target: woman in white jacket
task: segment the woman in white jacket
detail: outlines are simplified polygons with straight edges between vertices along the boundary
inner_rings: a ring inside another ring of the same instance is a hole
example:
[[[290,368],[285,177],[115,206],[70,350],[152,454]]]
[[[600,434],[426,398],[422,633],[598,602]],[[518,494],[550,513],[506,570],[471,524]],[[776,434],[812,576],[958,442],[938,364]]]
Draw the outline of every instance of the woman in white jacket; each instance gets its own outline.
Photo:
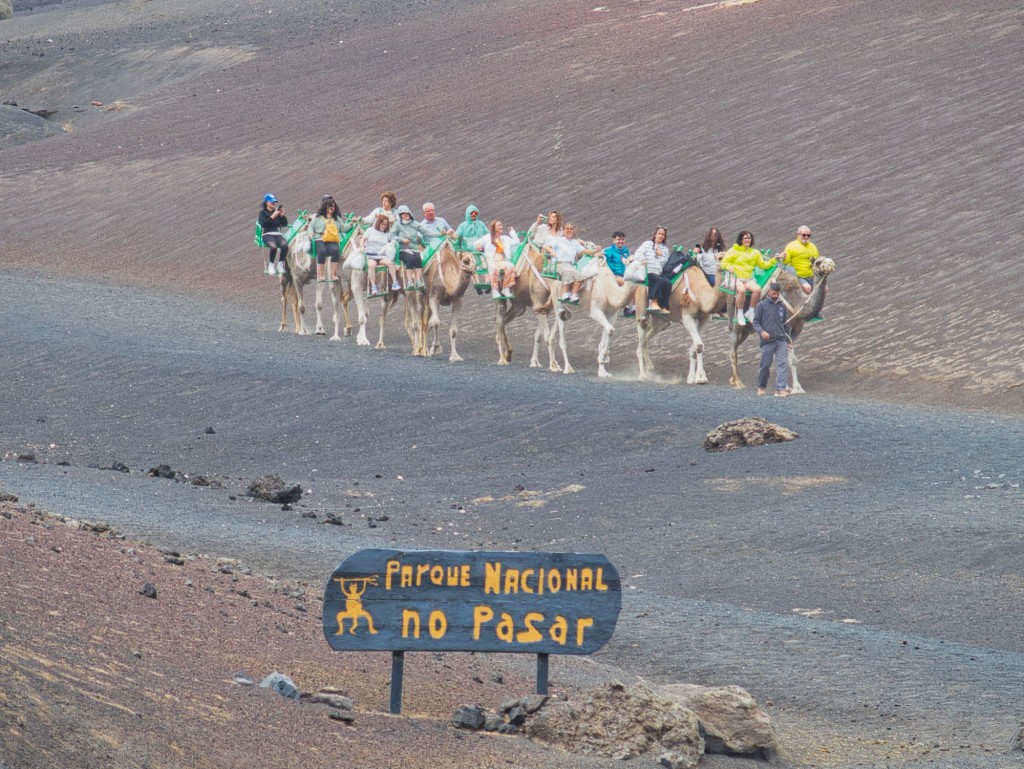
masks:
[[[474,244],[475,249],[484,253],[487,260],[492,298],[497,300],[512,298],[515,281],[515,268],[511,261],[513,250],[520,242],[514,228],[510,228],[510,234],[505,236],[502,223],[498,220],[493,220],[489,226],[490,234],[477,240]]]

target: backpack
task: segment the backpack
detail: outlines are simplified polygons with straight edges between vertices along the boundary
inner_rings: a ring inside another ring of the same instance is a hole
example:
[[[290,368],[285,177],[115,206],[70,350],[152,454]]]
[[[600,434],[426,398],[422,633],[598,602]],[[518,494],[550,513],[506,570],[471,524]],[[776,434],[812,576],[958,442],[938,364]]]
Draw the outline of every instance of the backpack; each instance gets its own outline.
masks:
[[[678,249],[672,252],[666,261],[662,268],[662,274],[669,278],[673,277],[684,268],[688,260],[688,256],[686,252]]]
[[[336,243],[340,243],[340,234],[335,219],[332,217],[327,217],[325,227],[322,239],[325,242]]]

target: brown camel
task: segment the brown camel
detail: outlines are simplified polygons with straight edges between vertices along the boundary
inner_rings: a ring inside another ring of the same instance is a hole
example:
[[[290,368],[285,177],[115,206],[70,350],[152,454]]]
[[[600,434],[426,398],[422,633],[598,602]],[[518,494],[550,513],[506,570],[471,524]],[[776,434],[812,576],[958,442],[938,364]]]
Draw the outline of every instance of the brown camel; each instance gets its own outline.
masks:
[[[419,352],[414,348],[414,354],[428,357],[443,352],[439,340],[440,308],[450,306],[452,311],[449,333],[451,347],[450,362],[460,362],[464,359],[458,355],[455,342],[458,331],[458,321],[464,295],[473,279],[475,271],[475,261],[471,253],[455,251],[451,240],[446,238],[439,246],[424,271],[423,276],[426,287],[426,296],[421,298],[419,321],[422,344]]]
[[[788,312],[787,319],[790,324],[792,345],[789,352],[789,363],[792,382],[791,393],[805,393],[798,380],[797,369],[796,342],[808,320],[819,315],[825,303],[827,278],[835,269],[834,261],[826,257],[820,257],[812,263],[816,281],[810,295],[806,295],[800,287],[797,277],[788,270],[778,270],[774,278],[781,286],[783,300],[786,304]],[[752,332],[752,325],[748,323],[742,326],[732,323],[730,332],[732,375],[729,382],[737,389],[745,388],[738,373],[738,348]],[[730,318],[735,317],[736,297],[729,296],[727,313]]]
[[[540,368],[539,351],[541,339],[547,340],[550,371],[560,371],[554,352],[554,339],[550,329],[549,320],[554,308],[553,298],[548,280],[541,275],[545,255],[530,241],[520,257],[512,299],[494,302],[497,326],[496,339],[499,355],[498,365],[507,365],[511,363],[513,350],[507,336],[506,327],[510,322],[530,309],[537,315],[538,325],[534,333],[534,344],[530,368]]]
[[[668,315],[643,311],[647,296],[647,286],[639,286],[637,293],[637,317],[639,378],[643,380],[652,378],[653,363],[649,353],[649,344],[654,337],[672,323],[680,323],[689,334],[692,342],[688,352],[689,362],[687,384],[707,384],[707,379],[703,362],[704,347],[703,334],[706,323],[711,316],[721,305],[721,296],[710,284],[705,274],[697,264],[690,264],[672,288]]]

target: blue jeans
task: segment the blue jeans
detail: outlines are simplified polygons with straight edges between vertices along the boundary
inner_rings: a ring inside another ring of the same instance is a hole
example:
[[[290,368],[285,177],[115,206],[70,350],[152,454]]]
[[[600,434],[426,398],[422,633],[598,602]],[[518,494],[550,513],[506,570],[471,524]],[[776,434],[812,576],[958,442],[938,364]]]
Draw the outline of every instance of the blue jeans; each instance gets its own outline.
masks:
[[[758,387],[766,390],[771,366],[774,358],[776,370],[776,391],[783,390],[788,386],[788,342],[784,339],[779,340],[761,341],[761,358],[758,379]]]

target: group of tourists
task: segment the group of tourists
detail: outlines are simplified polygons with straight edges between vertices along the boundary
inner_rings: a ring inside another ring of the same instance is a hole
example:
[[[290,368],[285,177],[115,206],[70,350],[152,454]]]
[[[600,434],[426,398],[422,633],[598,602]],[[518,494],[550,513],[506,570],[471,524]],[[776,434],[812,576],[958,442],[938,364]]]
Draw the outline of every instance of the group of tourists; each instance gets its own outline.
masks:
[[[499,301],[513,298],[516,279],[513,253],[522,242],[515,230],[496,219],[485,225],[475,204],[467,207],[464,220],[454,229],[436,212],[433,202],[423,203],[421,220],[417,221],[407,205],[398,205],[395,192],[383,192],[380,204],[364,217],[342,215],[333,196],[325,195],[311,224],[319,281],[337,281],[342,243],[356,226],[367,225],[363,251],[368,272],[368,296],[380,295],[376,268],[385,267],[390,290],[423,290],[423,253],[433,248],[445,237],[451,237],[457,250],[482,252],[486,261],[492,298]],[[759,394],[766,393],[768,368],[774,359],[779,385],[775,394],[785,396],[787,335],[779,285],[772,283],[763,302],[761,286],[755,278],[755,269],[769,270],[780,264],[795,274],[804,293],[810,294],[814,282],[813,263],[820,256],[809,227],[799,226],[795,239],[775,258],[755,248],[754,233],[742,229],[730,247],[720,229],[714,226],[688,253],[714,287],[720,272],[727,288],[741,298],[749,291],[750,302],[737,301],[734,322],[740,326],[751,324],[762,340],[762,364],[759,376]],[[600,252],[621,286],[627,280],[648,284],[648,313],[668,315],[672,283],[668,229],[660,225],[631,255],[623,230],[612,232],[612,243]],[[560,302],[578,304],[583,277],[577,266],[581,256],[598,254],[598,248],[579,240],[577,227],[555,209],[546,214],[539,214],[528,230],[527,238],[550,259],[562,286]],[[258,219],[269,255],[266,274],[283,275],[289,246],[283,234],[290,223],[279,200],[272,194],[265,195]],[[634,316],[637,308],[629,305],[624,314]],[[404,267],[404,284],[399,277],[398,264]]]

